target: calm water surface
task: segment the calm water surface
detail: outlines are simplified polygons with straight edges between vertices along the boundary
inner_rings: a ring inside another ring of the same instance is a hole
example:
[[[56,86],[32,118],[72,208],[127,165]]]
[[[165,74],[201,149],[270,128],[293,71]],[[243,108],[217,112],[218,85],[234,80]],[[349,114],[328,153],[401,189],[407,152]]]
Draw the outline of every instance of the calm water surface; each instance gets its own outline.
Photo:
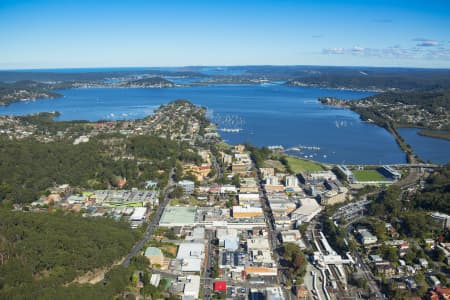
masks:
[[[349,110],[325,106],[317,101],[317,97],[332,96],[347,99],[356,99],[373,94],[368,92],[344,91],[315,88],[291,87],[280,85],[212,85],[211,86],[159,89],[116,89],[108,88],[74,89],[58,91],[66,97],[54,100],[43,100],[15,103],[6,107],[0,107],[0,114],[20,115],[46,111],[59,111],[61,114],[58,120],[70,120],[81,119],[94,121],[102,119],[131,119],[144,117],[152,113],[159,105],[181,98],[208,107],[208,116],[223,129],[241,129],[241,132],[219,132],[224,139],[232,144],[248,141],[258,146],[281,145],[287,148],[300,145],[320,147],[320,150],[306,150],[290,152],[296,155],[326,162],[353,164],[364,163],[405,163],[405,156],[398,147],[393,137],[385,129],[361,121],[358,115]]]
[[[398,131],[405,141],[412,146],[415,152],[422,160],[427,161],[431,161],[435,163],[439,163],[444,164],[450,161],[450,141],[442,139],[440,139],[424,136],[419,135],[418,133],[421,129],[413,128],[399,128]]]

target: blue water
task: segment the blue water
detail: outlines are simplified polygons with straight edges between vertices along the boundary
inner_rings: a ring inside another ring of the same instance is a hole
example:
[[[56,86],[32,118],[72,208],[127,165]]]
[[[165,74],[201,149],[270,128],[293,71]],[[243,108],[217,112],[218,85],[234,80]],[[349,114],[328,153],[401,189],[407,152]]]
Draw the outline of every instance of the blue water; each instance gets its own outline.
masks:
[[[434,163],[439,163],[444,164],[450,161],[450,141],[442,139],[439,139],[420,135],[417,133],[421,130],[417,128],[399,128],[398,131],[399,133],[409,145],[411,145],[415,152],[422,160],[426,161],[430,161]]]
[[[109,88],[75,89],[58,91],[66,96],[61,99],[14,103],[6,107],[0,107],[0,114],[20,115],[46,111],[57,111],[61,113],[59,120],[85,119],[93,121],[103,119],[125,119],[140,118],[150,114],[160,105],[176,99],[187,99],[196,104],[208,107],[208,116],[218,123],[220,128],[242,128],[242,132],[236,133],[219,132],[225,140],[232,144],[248,141],[258,146],[282,145],[286,148],[299,145],[320,147],[320,151],[306,150],[291,153],[324,162],[353,164],[364,163],[405,163],[405,156],[401,151],[392,136],[385,130],[372,124],[362,122],[358,115],[349,110],[325,106],[317,101],[317,97],[332,96],[347,99],[358,99],[372,94],[368,92],[344,91],[315,88],[293,87],[278,85],[213,85],[211,86],[159,89],[115,89]]]

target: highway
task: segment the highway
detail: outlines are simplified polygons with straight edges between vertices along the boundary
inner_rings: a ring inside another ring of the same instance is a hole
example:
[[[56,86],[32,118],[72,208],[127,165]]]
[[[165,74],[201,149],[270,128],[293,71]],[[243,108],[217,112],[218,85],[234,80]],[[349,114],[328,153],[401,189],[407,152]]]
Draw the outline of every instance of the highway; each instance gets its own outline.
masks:
[[[163,200],[160,204],[153,218],[150,222],[145,232],[143,237],[133,248],[128,254],[122,262],[122,266],[127,267],[129,266],[132,257],[133,257],[139,253],[145,244],[149,241],[152,236],[155,229],[158,225],[161,218],[163,212],[169,201],[168,195],[172,190],[175,185],[173,181],[173,176],[175,172],[175,167],[170,171],[168,184],[166,186],[163,190],[163,196],[164,194]]]

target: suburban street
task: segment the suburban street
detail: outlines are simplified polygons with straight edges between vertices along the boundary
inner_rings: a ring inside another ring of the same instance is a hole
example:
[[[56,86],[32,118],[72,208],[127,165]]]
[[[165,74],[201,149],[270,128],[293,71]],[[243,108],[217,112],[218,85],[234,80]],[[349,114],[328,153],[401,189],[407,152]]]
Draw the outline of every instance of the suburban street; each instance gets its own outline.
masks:
[[[128,254],[122,262],[122,266],[127,267],[129,266],[132,257],[133,257],[139,253],[145,244],[149,241],[152,236],[155,229],[158,225],[161,218],[163,212],[169,201],[169,197],[168,196],[174,186],[173,177],[175,171],[174,167],[169,174],[169,180],[167,186],[163,190],[163,201],[160,203],[156,212],[149,224],[145,232],[143,237],[133,248]]]

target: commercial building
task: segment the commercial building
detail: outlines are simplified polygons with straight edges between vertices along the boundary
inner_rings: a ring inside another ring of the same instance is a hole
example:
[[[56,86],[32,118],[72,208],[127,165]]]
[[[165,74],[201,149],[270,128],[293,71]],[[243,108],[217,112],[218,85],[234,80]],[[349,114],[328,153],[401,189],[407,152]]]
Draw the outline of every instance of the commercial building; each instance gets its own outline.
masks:
[[[131,221],[141,221],[145,220],[145,216],[147,211],[147,208],[145,207],[136,207],[133,212],[129,219]]]
[[[247,239],[247,248],[249,251],[254,250],[268,250],[270,249],[269,242],[267,238],[257,237],[259,238],[255,238]]]
[[[215,281],[213,284],[213,290],[216,292],[221,292],[226,291],[227,287],[226,281]]]
[[[285,181],[285,186],[288,188],[294,188],[294,189],[298,187],[298,178],[294,175],[288,175],[290,176],[286,176]]]
[[[188,206],[166,206],[160,220],[160,226],[165,227],[187,226],[191,226],[195,225],[196,207]]]
[[[198,299],[200,288],[200,276],[194,275],[190,275],[186,277],[186,279],[183,292],[183,299]]]
[[[314,198],[303,198],[301,199],[300,200],[300,207],[291,213],[291,219],[299,224],[303,223],[304,222],[310,222],[312,218],[318,214],[322,209],[322,208],[317,202]]]
[[[250,166],[248,165],[250,164],[242,163],[233,163],[232,166],[232,172],[236,174],[240,174],[245,173],[247,172]]]
[[[205,228],[203,227],[196,227],[191,231],[187,233],[189,233],[185,238],[186,241],[203,242],[205,238]]]
[[[195,184],[193,181],[187,180],[182,180],[177,183],[178,186],[182,188],[185,194],[188,195],[193,194],[195,189]]]
[[[243,206],[233,206],[233,208],[232,213],[234,218],[245,218],[260,217],[264,216],[263,211],[261,207]]]
[[[237,189],[235,185],[222,185],[220,188],[220,193],[224,194],[227,193],[237,193]]]
[[[344,165],[337,165],[338,169],[344,174],[347,180],[351,183],[354,181],[354,177],[353,172]]]
[[[273,168],[261,168],[259,169],[264,180],[265,179],[267,178],[267,176],[272,175],[272,176],[275,175],[275,169]]]
[[[277,185],[281,184],[279,182],[279,178],[277,176],[273,175],[268,175],[266,178],[266,185]]]
[[[200,272],[201,270],[202,261],[205,255],[205,247],[203,243],[181,243],[179,246],[176,258],[181,261],[181,270],[184,272]]]
[[[297,230],[287,230],[281,232],[281,235],[283,243],[289,242],[296,243],[301,239],[301,235],[299,231]]]
[[[358,231],[361,242],[364,245],[368,245],[376,243],[378,240],[376,236],[375,236],[366,229],[360,229]]]
[[[280,217],[286,216],[297,208],[297,205],[286,196],[286,194],[282,193],[276,193],[268,195],[268,197],[269,205],[276,220],[279,216]]]
[[[281,289],[281,287],[267,287],[266,290],[266,299],[269,300],[284,300],[284,295]]]
[[[393,180],[397,180],[401,179],[401,173],[398,172],[398,171],[387,165],[386,165],[379,169],[379,171],[380,173],[384,175],[384,176],[389,178]]]
[[[305,182],[312,183],[320,183],[326,180],[334,181],[338,179],[337,178],[336,176],[333,172],[329,171],[318,171],[314,172],[309,172],[301,173],[302,176],[305,181]]]
[[[277,276],[277,268],[263,267],[247,267],[246,266],[245,271],[247,275],[255,276]]]
[[[240,206],[241,205],[249,204],[254,203],[258,203],[260,200],[259,194],[257,193],[239,193],[238,198]]]
[[[334,190],[328,191],[321,195],[320,200],[321,205],[332,205],[345,202],[347,199],[347,192],[345,187],[345,191],[341,192]]]
[[[278,193],[286,191],[284,185],[279,184],[277,185],[265,185],[265,187],[264,187],[268,194],[269,193]]]

